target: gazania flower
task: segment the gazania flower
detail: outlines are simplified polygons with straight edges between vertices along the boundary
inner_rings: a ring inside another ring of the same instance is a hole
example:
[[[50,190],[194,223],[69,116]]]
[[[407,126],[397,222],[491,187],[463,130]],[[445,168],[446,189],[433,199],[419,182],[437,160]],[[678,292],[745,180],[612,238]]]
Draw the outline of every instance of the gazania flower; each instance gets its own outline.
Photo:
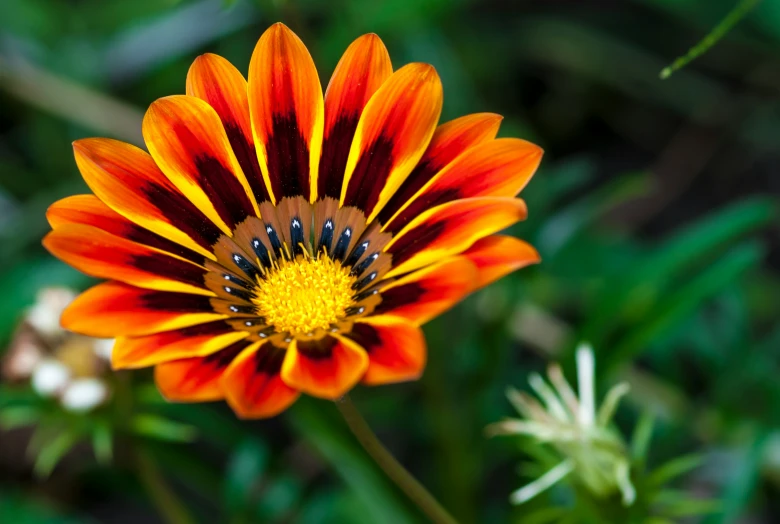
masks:
[[[336,400],[359,382],[374,385],[416,379],[423,371],[427,355],[420,325],[452,306],[467,294],[513,270],[539,260],[533,248],[517,239],[493,234],[526,217],[526,205],[514,196],[526,185],[540,162],[541,148],[520,139],[495,139],[501,118],[493,114],[474,114],[437,126],[442,104],[442,85],[432,65],[411,63],[393,72],[388,53],[377,35],[363,35],[346,50],[323,96],[315,65],[301,40],[282,24],[275,24],[260,38],[249,65],[248,80],[224,58],[209,54],[198,57],[187,74],[186,93],[154,101],[144,117],[143,134],[149,152],[109,139],[81,139],[74,144],[77,165],[94,195],[73,196],[55,203],[47,214],[53,230],[43,242],[54,255],[88,274],[111,280],[86,291],[65,312],[61,321],[68,329],[99,337],[118,337],[111,357],[114,368],[154,367],[158,388],[172,401],[204,401],[224,398],[241,417],[277,415],[302,393]]]

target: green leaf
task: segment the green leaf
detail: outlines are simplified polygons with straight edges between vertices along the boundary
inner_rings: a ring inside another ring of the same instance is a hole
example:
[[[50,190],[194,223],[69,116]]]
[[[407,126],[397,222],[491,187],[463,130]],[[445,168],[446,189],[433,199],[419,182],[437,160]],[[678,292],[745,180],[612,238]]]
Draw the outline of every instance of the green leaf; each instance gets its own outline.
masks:
[[[269,485],[263,491],[257,514],[268,520],[281,520],[294,511],[298,505],[301,498],[301,485],[298,479],[290,475],[284,475],[279,478],[277,478]]]
[[[647,478],[648,485],[655,487],[660,487],[672,480],[678,477],[686,474],[702,465],[704,458],[701,454],[691,454],[673,459],[652,471]]]
[[[42,444],[40,451],[34,462],[34,473],[40,478],[48,477],[58,463],[73,446],[78,442],[80,435],[69,430],[65,430],[55,437],[54,439]]]
[[[558,523],[565,516],[571,512],[571,509],[563,507],[546,507],[532,512],[526,516],[520,521],[524,524],[547,524]]]
[[[731,524],[737,520],[753,495],[761,474],[762,463],[768,438],[768,433],[760,429],[746,449],[741,450],[737,467],[728,475],[728,482],[724,487],[720,498],[722,502],[722,512],[705,520],[705,524]]]
[[[633,462],[643,468],[646,463],[647,458],[655,424],[655,414],[649,410],[642,411],[642,413],[638,422],[634,429],[630,445],[631,457]]]
[[[656,247],[623,274],[610,278],[608,287],[588,309],[593,312],[582,329],[580,339],[589,341],[596,347],[601,347],[607,335],[620,326],[620,321],[629,313],[640,319],[658,300],[674,279],[681,277],[699,263],[713,260],[713,255],[746,234],[770,223],[776,215],[776,206],[773,201],[765,199],[751,199],[733,205],[705,217]]]
[[[227,509],[233,514],[246,513],[261,482],[268,464],[269,454],[266,444],[256,439],[246,439],[238,447],[229,459],[225,476],[223,495]]]
[[[198,429],[193,426],[182,424],[156,415],[146,414],[140,414],[133,417],[131,423],[131,427],[134,433],[143,436],[164,441],[185,442],[190,442],[196,439]]]
[[[42,413],[38,406],[12,406],[6,407],[0,410],[0,428],[7,430],[24,426],[32,425],[39,421]]]
[[[575,234],[589,226],[596,219],[617,205],[629,199],[646,193],[649,187],[649,178],[647,173],[624,175],[589,193],[550,218],[542,228],[538,236],[539,240],[539,250],[546,256],[554,256]]]
[[[621,340],[613,346],[606,366],[601,367],[606,375],[620,366],[646,348],[654,341],[662,337],[667,331],[693,312],[702,302],[733,282],[737,277],[758,264],[763,256],[763,247],[755,242],[749,242],[734,248],[675,291],[663,298],[643,320],[641,324],[631,331]]]
[[[105,466],[110,464],[113,458],[113,433],[112,429],[108,423],[103,421],[98,421],[93,428],[92,439],[92,444],[97,461],[101,464]]]
[[[695,499],[688,493],[676,490],[664,490],[657,494],[653,499],[653,503],[659,507],[660,512],[669,517],[679,517],[702,516],[717,513],[722,511],[722,504],[720,501],[708,499]]]
[[[59,512],[63,511],[48,507],[47,500],[36,497],[25,497],[4,486],[0,498],[0,522],[12,524],[85,524],[95,522],[91,519],[65,515]]]

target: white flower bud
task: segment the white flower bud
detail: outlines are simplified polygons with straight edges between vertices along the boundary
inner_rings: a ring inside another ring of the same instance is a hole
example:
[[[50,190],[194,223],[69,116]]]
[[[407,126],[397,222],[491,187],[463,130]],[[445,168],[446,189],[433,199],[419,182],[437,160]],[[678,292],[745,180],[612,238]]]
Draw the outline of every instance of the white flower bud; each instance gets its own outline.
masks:
[[[32,375],[32,387],[39,395],[47,397],[54,396],[60,393],[66,386],[70,379],[71,373],[67,366],[57,360],[49,358],[41,361],[35,368]]]
[[[76,412],[86,412],[91,410],[105,401],[108,395],[108,388],[104,382],[96,378],[83,378],[72,381],[65,389],[60,399],[61,404],[66,410]]]

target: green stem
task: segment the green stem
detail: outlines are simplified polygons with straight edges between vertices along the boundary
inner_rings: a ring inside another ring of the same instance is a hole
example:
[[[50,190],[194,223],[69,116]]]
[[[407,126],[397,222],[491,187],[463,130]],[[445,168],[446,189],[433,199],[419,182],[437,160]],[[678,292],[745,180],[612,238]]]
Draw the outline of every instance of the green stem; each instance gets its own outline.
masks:
[[[335,403],[350,429],[365,450],[383,470],[387,475],[419,508],[434,524],[457,524],[457,522],[437,501],[390,453],[379,440],[352,402],[348,395],[345,395]]]
[[[746,15],[762,0],[741,0],[716,27],[697,44],[684,55],[676,59],[671,65],[664,68],[659,75],[661,79],[666,79],[675,71],[680,69],[701,55],[714,45],[724,36]]]
[[[167,483],[153,459],[145,451],[137,450],[135,456],[137,470],[139,477],[149,496],[166,522],[170,524],[191,524],[195,522],[188,513],[185,507]]]

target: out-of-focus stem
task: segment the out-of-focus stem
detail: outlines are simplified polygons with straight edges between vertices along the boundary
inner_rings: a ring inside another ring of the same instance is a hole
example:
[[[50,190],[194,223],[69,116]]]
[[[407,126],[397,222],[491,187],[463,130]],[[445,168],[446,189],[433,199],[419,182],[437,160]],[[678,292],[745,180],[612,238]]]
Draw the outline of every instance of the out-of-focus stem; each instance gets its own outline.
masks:
[[[455,520],[438,502],[392,455],[379,440],[352,402],[347,394],[335,403],[350,429],[366,451],[383,470],[387,475],[420,509],[433,522],[437,524],[458,524]]]
[[[20,59],[10,59],[0,55],[0,87],[6,90],[16,97],[36,107],[54,114],[72,122],[78,123],[95,131],[137,144],[143,144],[141,132],[142,113],[138,109],[103,94],[42,70]]]

